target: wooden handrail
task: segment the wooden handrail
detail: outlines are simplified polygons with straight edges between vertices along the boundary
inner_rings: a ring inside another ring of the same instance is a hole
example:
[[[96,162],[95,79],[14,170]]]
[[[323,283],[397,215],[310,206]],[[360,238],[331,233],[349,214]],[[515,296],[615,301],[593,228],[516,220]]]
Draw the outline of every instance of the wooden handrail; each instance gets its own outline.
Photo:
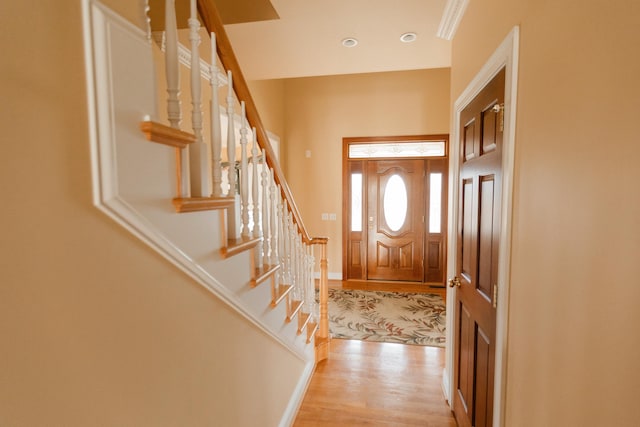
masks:
[[[247,120],[256,130],[256,135],[259,145],[266,151],[267,163],[274,171],[275,180],[280,185],[283,196],[287,201],[289,208],[293,215],[296,224],[306,244],[316,244],[305,227],[293,196],[271,146],[266,130],[263,125],[232,47],[219,14],[213,0],[197,0],[198,11],[205,27],[210,35],[212,31],[216,36],[216,51],[226,71],[231,70],[233,77],[233,88],[238,98],[245,102]]]

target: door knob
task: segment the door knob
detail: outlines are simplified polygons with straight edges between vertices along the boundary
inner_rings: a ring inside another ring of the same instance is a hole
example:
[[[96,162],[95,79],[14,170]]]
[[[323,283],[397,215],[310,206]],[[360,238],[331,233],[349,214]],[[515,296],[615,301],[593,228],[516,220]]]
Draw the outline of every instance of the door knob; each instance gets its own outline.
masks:
[[[454,278],[449,280],[448,282],[450,287],[454,287],[455,286],[460,287],[461,285],[459,278],[456,275]]]

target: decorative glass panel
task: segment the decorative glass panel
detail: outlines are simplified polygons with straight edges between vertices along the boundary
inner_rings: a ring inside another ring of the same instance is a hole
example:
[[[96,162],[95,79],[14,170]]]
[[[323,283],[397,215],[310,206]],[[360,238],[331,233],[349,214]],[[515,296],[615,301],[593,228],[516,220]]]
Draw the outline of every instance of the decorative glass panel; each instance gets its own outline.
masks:
[[[442,173],[430,173],[429,206],[429,233],[441,233],[441,212],[442,208],[441,204],[442,196]]]
[[[355,231],[357,232],[362,231],[362,173],[353,173],[351,176],[351,231]]]
[[[349,144],[349,158],[395,158],[418,157],[441,157],[445,155],[445,141],[420,141],[416,142],[392,142],[379,144]]]
[[[407,211],[407,190],[404,181],[399,175],[395,174],[388,180],[384,193],[384,203],[383,201],[385,219],[388,226],[392,231],[398,231],[403,225],[405,223]]]

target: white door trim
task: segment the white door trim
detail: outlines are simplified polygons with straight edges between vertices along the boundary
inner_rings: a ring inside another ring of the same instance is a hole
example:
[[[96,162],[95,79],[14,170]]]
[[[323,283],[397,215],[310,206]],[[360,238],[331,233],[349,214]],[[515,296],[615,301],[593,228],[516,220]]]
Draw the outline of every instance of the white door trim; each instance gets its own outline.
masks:
[[[457,207],[459,192],[458,182],[460,170],[459,140],[460,136],[460,113],[502,68],[505,67],[505,99],[502,168],[503,175],[502,182],[501,217],[499,244],[498,295],[496,328],[493,426],[504,426],[504,418],[507,365],[508,312],[510,276],[511,233],[513,189],[515,135],[516,101],[518,73],[519,27],[515,26],[459,97],[454,104],[452,137],[450,142],[449,201],[447,277],[451,278],[455,275],[457,246],[456,229],[459,214]],[[443,379],[443,388],[448,401],[453,404],[453,393],[455,388],[453,383],[454,349],[454,328],[455,288],[447,288],[446,358]]]

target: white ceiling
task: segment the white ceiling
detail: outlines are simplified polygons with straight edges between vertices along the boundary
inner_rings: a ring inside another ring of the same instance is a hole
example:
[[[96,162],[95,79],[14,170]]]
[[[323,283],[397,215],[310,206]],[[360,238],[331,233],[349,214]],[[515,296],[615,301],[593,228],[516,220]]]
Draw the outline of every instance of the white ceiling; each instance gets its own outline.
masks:
[[[251,80],[390,71],[450,67],[451,42],[435,37],[445,6],[445,0],[270,0],[280,19],[226,25],[225,27],[245,77]],[[419,37],[412,43],[402,43],[399,36],[406,32],[415,32]],[[346,48],[341,45],[341,40],[347,37],[355,37],[360,43],[354,48]]]

